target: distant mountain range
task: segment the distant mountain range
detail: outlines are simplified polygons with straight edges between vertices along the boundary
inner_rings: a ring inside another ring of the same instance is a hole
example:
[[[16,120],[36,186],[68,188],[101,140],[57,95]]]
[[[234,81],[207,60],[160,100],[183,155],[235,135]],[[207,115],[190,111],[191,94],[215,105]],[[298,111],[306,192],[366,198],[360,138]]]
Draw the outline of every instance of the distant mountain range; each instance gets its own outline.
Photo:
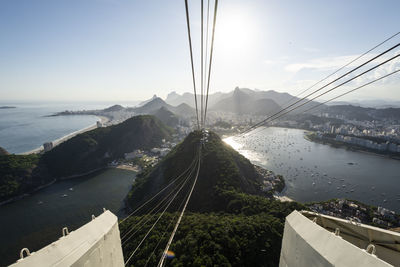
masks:
[[[236,89],[239,89],[243,92],[258,99],[271,99],[275,102],[280,106],[286,106],[289,101],[293,102],[299,98],[293,96],[288,93],[283,93],[277,92],[273,90],[263,91],[255,89],[242,88],[236,87],[233,91],[225,93],[219,92],[214,93],[209,95],[209,107],[214,105],[221,100],[225,98],[231,97]],[[330,103],[326,105],[351,105],[364,107],[379,108],[396,108],[400,107],[400,101],[387,100],[377,99],[374,100],[367,100],[339,101],[330,102]],[[182,103],[185,103],[194,108],[194,94],[186,92],[181,95],[175,92],[171,92],[164,101],[171,105],[178,105]],[[201,96],[197,95],[198,99]]]
[[[226,93],[219,92],[209,95],[209,100],[208,104],[209,110],[228,112],[234,113],[238,115],[242,115],[246,114],[251,115],[266,115],[278,110],[299,99],[287,93],[280,93],[272,90],[266,91],[262,91],[236,87],[233,91]],[[166,98],[165,102],[172,105],[177,105],[181,103],[184,103],[194,108],[194,95],[190,93],[185,93],[180,95],[175,92],[171,92]]]
[[[240,115],[246,114],[253,115],[266,115],[272,112],[278,112],[281,108],[275,101],[269,98],[262,98],[262,96],[252,93],[255,91],[247,92],[242,89],[236,88],[232,94],[226,98],[222,99],[209,108],[212,110],[231,112]]]
[[[171,127],[176,127],[179,123],[179,118],[172,112],[165,107],[162,107],[156,111],[153,115],[156,117],[165,124]]]
[[[219,92],[209,95],[209,110],[233,113],[239,115],[268,115],[283,108],[300,99],[287,93],[281,93],[273,90],[263,91],[236,87],[233,91],[226,93]],[[399,113],[400,107],[400,101],[374,100],[362,100],[352,102],[340,101],[332,102],[327,105],[323,105],[316,109],[307,113],[314,114],[320,112],[328,112],[337,115],[342,115],[347,118],[353,119],[368,120],[390,118],[396,119],[400,117]],[[171,105],[177,105],[184,103],[194,108],[194,95],[191,93],[177,94],[175,91],[167,95],[165,102]],[[318,104],[320,102],[313,101],[306,106],[311,107]],[[296,110],[291,115],[299,114]],[[299,112],[303,111],[300,107]]]
[[[386,108],[400,108],[400,101],[383,100],[377,99],[375,100],[363,100],[343,101],[335,101],[328,104],[329,105],[349,105],[358,106],[366,108],[375,108],[379,109]]]
[[[243,93],[249,96],[254,100],[265,99],[270,99],[280,106],[286,105],[288,101],[293,101],[297,98],[287,93],[280,93],[273,90],[264,91],[248,89],[249,88],[242,88],[236,87],[233,91],[225,93],[220,92],[214,93],[209,95],[208,106],[210,107],[214,106],[220,101],[228,98],[233,96],[238,90]],[[185,103],[194,108],[194,94],[190,93],[185,93],[180,95],[175,92],[173,92],[169,94],[165,100],[165,102],[171,105],[178,105],[182,103]],[[199,94],[197,97],[200,98]]]
[[[138,107],[132,108],[129,109],[137,114],[155,114],[160,108],[164,108],[179,116],[184,117],[192,116],[195,114],[195,110],[191,107],[185,103],[182,103],[176,106],[171,105],[166,103],[165,101],[158,97],[155,97],[148,101],[143,105]]]
[[[173,127],[180,123],[186,124],[187,120],[196,115],[195,114],[195,109],[184,103],[175,106],[168,104],[163,100],[155,95],[150,99],[142,102],[139,106],[133,107],[124,107],[120,105],[114,105],[104,109],[98,110],[67,111],[68,110],[49,115],[49,117],[56,116],[85,115],[91,115],[102,116],[107,117],[112,120],[122,121],[130,117],[140,115],[153,115],[169,126]]]
[[[400,120],[400,108],[383,108],[379,109],[375,108],[367,108],[358,106],[350,105],[336,105],[334,106],[326,106],[315,111],[315,113],[322,112],[330,113],[336,115],[345,117],[347,119],[353,119],[363,121],[368,121],[389,119]]]

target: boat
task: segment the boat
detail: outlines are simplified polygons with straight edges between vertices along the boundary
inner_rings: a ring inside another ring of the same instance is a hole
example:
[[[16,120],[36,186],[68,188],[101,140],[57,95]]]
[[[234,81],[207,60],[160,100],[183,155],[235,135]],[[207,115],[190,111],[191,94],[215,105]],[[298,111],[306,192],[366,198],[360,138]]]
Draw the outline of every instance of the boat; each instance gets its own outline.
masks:
[[[68,195],[67,194],[63,194],[62,197],[67,197]]]
[[[44,203],[42,201],[37,201],[39,202],[36,204],[40,205]]]
[[[71,188],[69,188],[69,191],[73,191],[74,190],[71,186]]]

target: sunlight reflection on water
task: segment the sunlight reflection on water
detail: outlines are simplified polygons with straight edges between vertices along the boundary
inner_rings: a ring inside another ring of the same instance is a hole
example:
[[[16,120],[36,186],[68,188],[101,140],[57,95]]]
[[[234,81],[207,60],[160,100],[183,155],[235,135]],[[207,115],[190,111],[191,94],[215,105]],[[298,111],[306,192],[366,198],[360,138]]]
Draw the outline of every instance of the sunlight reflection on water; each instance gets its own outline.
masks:
[[[258,165],[259,164],[267,164],[267,160],[264,158],[262,154],[255,151],[243,149],[243,145],[236,140],[240,138],[241,137],[229,136],[231,137],[224,138],[223,141],[241,154],[252,162]]]

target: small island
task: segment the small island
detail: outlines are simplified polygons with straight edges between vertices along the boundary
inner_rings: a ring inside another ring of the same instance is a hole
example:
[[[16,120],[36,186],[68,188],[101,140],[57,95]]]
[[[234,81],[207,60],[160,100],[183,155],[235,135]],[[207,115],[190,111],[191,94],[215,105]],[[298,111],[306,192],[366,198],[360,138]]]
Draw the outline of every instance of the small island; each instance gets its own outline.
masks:
[[[0,106],[0,109],[13,109],[17,107],[14,106]]]

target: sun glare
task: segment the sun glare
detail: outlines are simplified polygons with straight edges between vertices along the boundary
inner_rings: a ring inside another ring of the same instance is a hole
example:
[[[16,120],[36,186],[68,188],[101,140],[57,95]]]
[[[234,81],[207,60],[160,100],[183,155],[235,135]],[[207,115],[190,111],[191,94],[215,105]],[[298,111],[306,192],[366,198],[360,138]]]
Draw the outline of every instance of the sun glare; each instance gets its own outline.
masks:
[[[251,18],[248,18],[245,13],[238,12],[230,12],[223,16],[221,15],[219,22],[216,29],[216,37],[215,44],[219,52],[231,56],[237,55],[237,54],[242,52],[245,49],[250,49],[251,45],[255,40],[254,28],[252,24]]]

